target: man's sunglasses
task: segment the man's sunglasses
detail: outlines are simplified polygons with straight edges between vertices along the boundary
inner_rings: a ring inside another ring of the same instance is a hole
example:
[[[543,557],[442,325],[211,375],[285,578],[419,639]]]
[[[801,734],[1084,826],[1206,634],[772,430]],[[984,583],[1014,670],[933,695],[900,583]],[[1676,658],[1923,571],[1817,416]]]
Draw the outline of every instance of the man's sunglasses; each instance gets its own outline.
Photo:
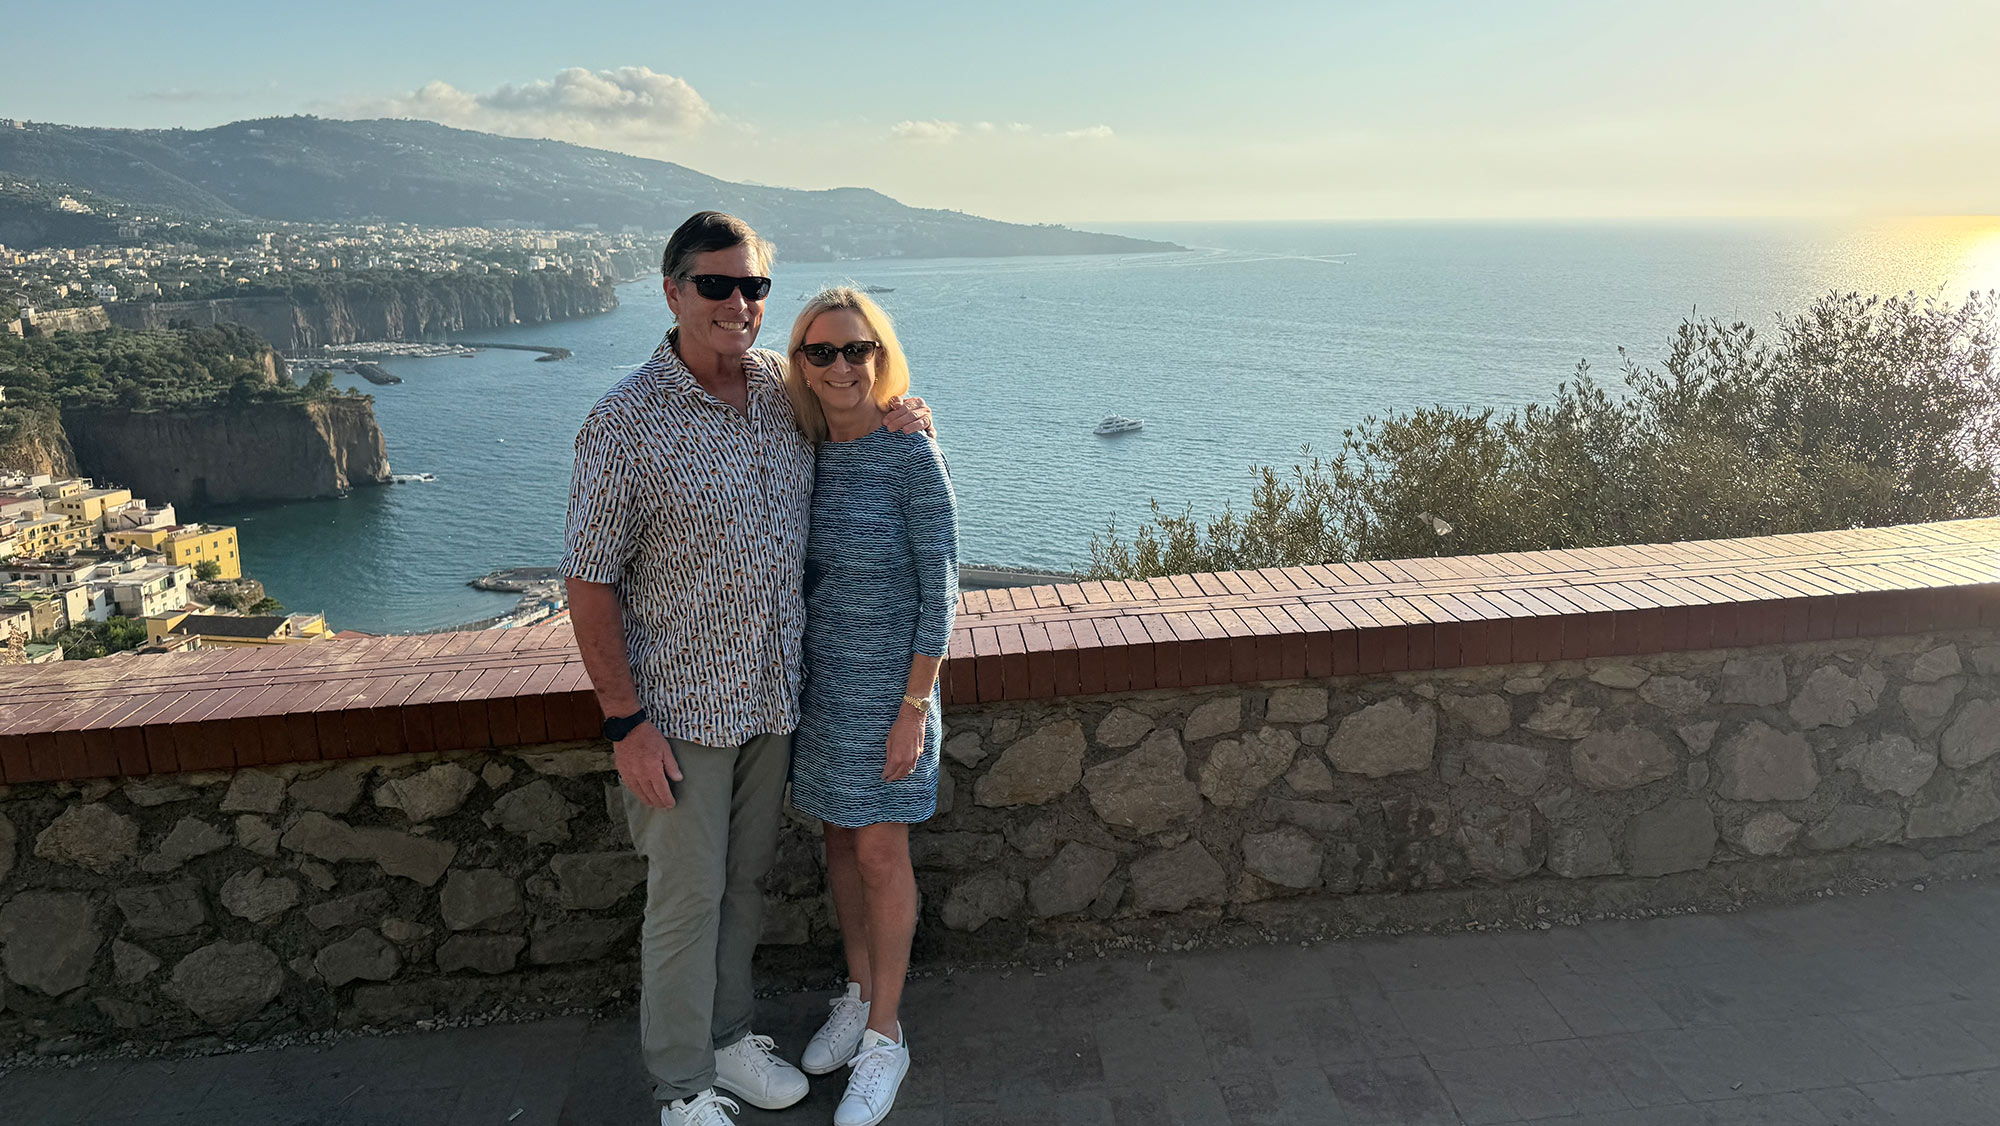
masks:
[[[725,275],[701,274],[686,277],[702,298],[713,301],[727,300],[732,290],[740,290],[746,300],[754,302],[764,300],[771,290],[772,280],[768,277],[757,276],[739,277]]]
[[[831,344],[819,343],[803,345],[800,350],[813,366],[823,368],[831,365],[837,355],[844,356],[851,365],[862,365],[882,346],[878,342],[863,340],[837,346]]]

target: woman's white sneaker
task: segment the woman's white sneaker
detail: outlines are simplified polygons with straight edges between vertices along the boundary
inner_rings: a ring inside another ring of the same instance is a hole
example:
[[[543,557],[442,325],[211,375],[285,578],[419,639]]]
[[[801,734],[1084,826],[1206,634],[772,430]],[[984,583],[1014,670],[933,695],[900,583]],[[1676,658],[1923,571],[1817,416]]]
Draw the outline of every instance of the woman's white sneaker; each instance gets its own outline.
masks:
[[[834,1126],[876,1126],[890,1113],[899,1087],[910,1066],[910,1057],[906,1042],[896,1042],[870,1028],[863,1035],[846,1091],[836,1109]]]
[[[745,1035],[735,1043],[715,1051],[716,1086],[761,1109],[776,1110],[788,1107],[804,1098],[809,1090],[808,1081],[802,1073],[776,1055],[774,1042],[769,1036]]]
[[[731,1111],[740,1111],[740,1106],[733,1100],[719,1094],[712,1088],[695,1095],[667,1103],[660,1111],[660,1126],[736,1126],[724,1107]]]
[[[843,996],[830,1000],[831,1014],[805,1047],[801,1062],[802,1071],[811,1075],[827,1074],[848,1064],[856,1054],[868,1018],[869,1003],[860,999],[860,984],[850,981]]]

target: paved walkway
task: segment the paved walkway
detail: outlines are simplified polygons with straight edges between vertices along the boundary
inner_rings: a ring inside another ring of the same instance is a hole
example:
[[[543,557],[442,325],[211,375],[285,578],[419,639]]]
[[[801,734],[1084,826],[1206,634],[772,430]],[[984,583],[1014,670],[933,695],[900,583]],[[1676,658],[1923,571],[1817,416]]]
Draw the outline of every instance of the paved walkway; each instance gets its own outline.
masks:
[[[1599,923],[1540,932],[1422,936],[1096,961],[1039,976],[1026,971],[964,973],[912,983],[906,1017],[917,1062],[889,1126],[956,1124],[1440,1124],[1538,1121],[1609,1126],[1980,1124],[2000,1123],[2000,887],[1970,883],[1710,916]],[[634,1126],[652,1121],[636,1061],[634,1020],[628,1017],[443,1031],[204,1059],[25,1070],[0,1077],[0,1120],[12,1126],[85,1123],[291,1126],[376,1123]],[[822,997],[796,995],[769,1000],[760,1023],[794,1059],[824,1010]],[[782,1114],[745,1110],[745,1126],[830,1122],[843,1078],[818,1079],[808,1102]]]

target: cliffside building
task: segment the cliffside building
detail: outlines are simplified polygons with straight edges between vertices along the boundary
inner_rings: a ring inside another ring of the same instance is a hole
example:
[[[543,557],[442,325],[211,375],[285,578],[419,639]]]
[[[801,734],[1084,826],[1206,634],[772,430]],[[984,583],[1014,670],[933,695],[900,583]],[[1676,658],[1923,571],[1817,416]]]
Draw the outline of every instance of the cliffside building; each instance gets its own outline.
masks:
[[[50,510],[68,515],[88,525],[100,532],[107,530],[108,513],[130,505],[133,499],[129,489],[92,487],[52,501],[48,505]]]
[[[115,616],[152,620],[187,615],[197,566],[213,561],[218,579],[233,580],[243,577],[235,527],[177,523],[174,505],[151,506],[124,488],[98,488],[89,480],[14,473],[0,476],[0,622],[17,623],[30,639],[87,622],[101,622]],[[326,633],[324,619],[315,615],[294,615],[251,630],[261,642],[310,639]],[[49,659],[50,647],[31,645],[34,659]],[[171,648],[199,647],[199,639],[168,643]],[[10,664],[31,659],[24,649],[7,657]],[[0,645],[6,645],[6,632],[0,629]]]
[[[0,474],[0,559],[25,558],[80,551],[98,546],[103,535],[114,530],[140,530],[169,527],[176,523],[173,505],[152,507],[125,488],[101,487],[84,478],[57,479],[48,475]],[[227,548],[234,553],[233,534]]]
[[[29,615],[29,636],[37,637],[68,627],[71,621],[67,607],[73,597],[57,590],[26,588],[21,584],[9,584],[0,590],[0,615],[14,616],[24,612]]]
[[[0,607],[0,648],[17,641],[23,645],[33,636],[31,611],[24,607],[14,608]]]
[[[182,613],[150,616],[146,622],[149,643],[181,637],[196,637],[200,648],[231,648],[302,644],[332,639],[333,634],[327,627],[323,613],[252,616]]]
[[[16,560],[1,569],[0,600],[32,608],[35,637],[87,621],[103,621],[117,614],[137,618],[186,608],[194,576],[190,567],[160,564],[154,557],[132,557],[114,559],[91,557],[50,560]]]
[[[98,558],[37,559],[24,557],[10,562],[0,569],[0,575],[10,587],[24,584],[30,587],[56,589],[84,584],[96,578],[114,573],[119,569]]]
[[[135,500],[130,504],[107,513],[106,532],[159,529],[178,524],[175,508],[171,503],[155,507],[142,500]]]
[[[78,551],[93,545],[97,536],[92,526],[78,521],[67,515],[53,512],[44,512],[37,515],[15,519],[0,529],[0,558],[29,557]]]
[[[107,590],[120,615],[132,618],[151,618],[158,615],[184,610],[188,603],[193,574],[192,569],[184,566],[143,566],[92,584]]]
[[[108,549],[119,550],[133,547],[161,554],[170,565],[193,567],[212,561],[218,565],[217,579],[231,580],[243,577],[235,526],[179,525],[106,532],[104,539]]]
[[[32,616],[26,609],[17,610],[0,608],[0,665],[43,664],[62,660],[64,654],[60,645],[33,643]]]

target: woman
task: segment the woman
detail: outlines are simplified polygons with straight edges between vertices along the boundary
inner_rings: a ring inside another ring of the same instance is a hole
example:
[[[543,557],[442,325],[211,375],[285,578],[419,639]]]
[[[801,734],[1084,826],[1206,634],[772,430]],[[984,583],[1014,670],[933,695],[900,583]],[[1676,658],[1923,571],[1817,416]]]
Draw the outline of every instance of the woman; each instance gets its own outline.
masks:
[[[940,738],[938,671],[949,640],[957,596],[955,503],[943,456],[930,434],[899,434],[883,426],[890,399],[908,390],[908,367],[888,316],[867,295],[845,287],[824,290],[809,300],[792,331],[786,384],[800,427],[816,448],[815,481],[805,567],[805,670],[791,776],[793,805],[823,822],[830,883],[844,944],[850,984],[805,1052],[803,1070],[820,1075],[852,1062],[853,1072],[835,1116],[836,1126],[873,1126],[888,1114],[911,1059],[897,1016],[918,908],[907,830],[935,813]]]

